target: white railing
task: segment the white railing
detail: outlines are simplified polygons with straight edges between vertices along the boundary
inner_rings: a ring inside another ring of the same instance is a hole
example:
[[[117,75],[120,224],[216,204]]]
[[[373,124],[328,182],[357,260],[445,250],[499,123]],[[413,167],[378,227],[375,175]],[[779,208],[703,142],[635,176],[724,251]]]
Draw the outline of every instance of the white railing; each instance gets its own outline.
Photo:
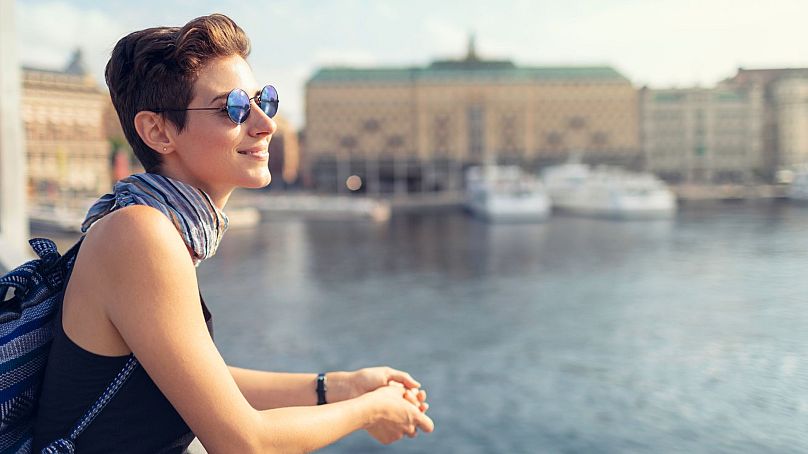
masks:
[[[29,235],[26,205],[26,183],[27,167],[24,143],[22,134],[20,65],[17,57],[14,0],[1,0],[0,5],[0,268],[7,268],[20,263],[29,256],[25,241]]]

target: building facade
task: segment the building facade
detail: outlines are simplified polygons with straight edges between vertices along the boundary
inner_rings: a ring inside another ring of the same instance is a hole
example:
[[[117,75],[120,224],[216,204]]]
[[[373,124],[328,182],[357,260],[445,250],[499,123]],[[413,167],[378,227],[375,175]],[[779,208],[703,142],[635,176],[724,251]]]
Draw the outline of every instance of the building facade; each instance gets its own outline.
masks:
[[[708,183],[729,183],[758,182],[767,178],[767,165],[763,148],[764,102],[762,90],[754,86],[744,88],[719,86],[715,88],[665,89],[651,89],[645,88],[640,91],[640,108],[642,140],[646,169],[671,182]]]
[[[57,71],[25,67],[22,72],[22,117],[24,122],[28,157],[28,192],[30,202],[36,206],[48,206],[70,204],[86,198],[92,198],[109,191],[111,186],[110,159],[110,144],[106,134],[104,119],[109,104],[107,91],[102,90],[88,73],[82,60],[80,51],[76,51],[65,70]]]
[[[772,85],[772,91],[774,114],[777,119],[776,138],[778,147],[779,169],[789,169],[804,168],[808,166],[808,75],[805,77],[788,77],[780,79]]]
[[[789,99],[793,96],[800,97],[800,80],[808,77],[808,68],[787,68],[749,69],[739,68],[736,74],[725,81],[724,85],[746,88],[757,87],[763,91],[764,102],[763,149],[767,169],[770,179],[774,179],[778,171],[790,169],[794,166],[804,164],[804,150],[808,149],[808,145],[796,125],[801,122],[800,117],[803,115],[798,107],[801,101],[797,99]]]
[[[270,189],[283,189],[299,186],[300,160],[300,147],[297,133],[292,124],[281,115],[276,115],[274,119],[279,127],[274,134],[270,142],[269,150],[270,154],[269,167],[272,176],[272,180],[269,186]]]
[[[351,175],[360,176],[364,183],[361,191],[376,194],[456,190],[462,188],[462,168],[485,162],[514,163],[533,170],[544,165],[566,159],[571,154],[581,155],[588,162],[612,162],[637,166],[641,164],[637,93],[629,80],[610,67],[519,67],[509,61],[479,59],[471,43],[466,59],[437,61],[426,67],[398,68],[323,68],[306,83],[306,113],[304,167],[314,187],[322,191],[346,191],[344,181]]]

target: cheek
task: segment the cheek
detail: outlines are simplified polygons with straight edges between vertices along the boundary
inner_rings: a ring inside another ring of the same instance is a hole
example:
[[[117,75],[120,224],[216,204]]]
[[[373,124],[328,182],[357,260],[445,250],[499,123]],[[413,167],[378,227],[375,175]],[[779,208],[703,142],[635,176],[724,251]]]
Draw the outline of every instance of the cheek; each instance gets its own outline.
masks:
[[[239,132],[240,128],[229,125],[224,126],[219,122],[211,122],[207,124],[202,124],[201,122],[186,130],[190,144],[194,149],[194,153],[207,154],[211,152],[222,153],[223,157],[228,152],[235,152],[239,142]]]

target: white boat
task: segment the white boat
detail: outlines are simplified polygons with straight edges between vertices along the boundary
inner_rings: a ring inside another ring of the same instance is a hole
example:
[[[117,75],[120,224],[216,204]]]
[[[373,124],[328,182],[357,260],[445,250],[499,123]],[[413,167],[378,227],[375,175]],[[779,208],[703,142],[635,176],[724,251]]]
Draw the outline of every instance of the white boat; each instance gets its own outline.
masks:
[[[466,197],[465,206],[471,213],[491,221],[541,221],[546,219],[550,212],[551,202],[540,180],[523,172],[518,166],[507,166],[486,165],[471,167],[466,172]]]
[[[676,196],[664,182],[650,173],[633,172],[617,167],[607,167],[603,166],[594,168],[582,163],[571,162],[546,168],[542,173],[542,178],[555,208],[562,211],[578,214],[616,218],[662,218],[674,216],[676,208]]]
[[[37,230],[77,233],[81,233],[81,225],[84,220],[89,209],[97,199],[93,198],[82,198],[80,199],[62,199],[57,201],[45,202],[34,201],[28,205],[28,212],[29,224],[32,229]]]
[[[808,202],[808,168],[801,167],[793,171],[787,171],[788,175],[787,180],[791,180],[786,193],[788,199],[799,202]]]

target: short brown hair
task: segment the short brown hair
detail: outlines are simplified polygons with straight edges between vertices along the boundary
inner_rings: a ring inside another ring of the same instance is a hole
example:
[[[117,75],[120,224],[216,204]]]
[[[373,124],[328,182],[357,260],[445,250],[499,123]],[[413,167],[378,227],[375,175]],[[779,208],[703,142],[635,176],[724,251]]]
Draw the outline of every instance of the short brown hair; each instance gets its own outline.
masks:
[[[147,172],[157,171],[162,161],[161,155],[145,144],[136,131],[133,118],[140,111],[158,109],[183,109],[189,105],[194,95],[194,86],[199,72],[207,63],[216,58],[237,55],[246,59],[250,51],[250,42],[243,30],[230,18],[220,13],[193,19],[182,27],[157,27],[133,32],[119,40],[115,46],[105,70],[106,82],[125,135],[135,154]],[[186,111],[170,111],[161,113],[182,132],[186,124]]]

